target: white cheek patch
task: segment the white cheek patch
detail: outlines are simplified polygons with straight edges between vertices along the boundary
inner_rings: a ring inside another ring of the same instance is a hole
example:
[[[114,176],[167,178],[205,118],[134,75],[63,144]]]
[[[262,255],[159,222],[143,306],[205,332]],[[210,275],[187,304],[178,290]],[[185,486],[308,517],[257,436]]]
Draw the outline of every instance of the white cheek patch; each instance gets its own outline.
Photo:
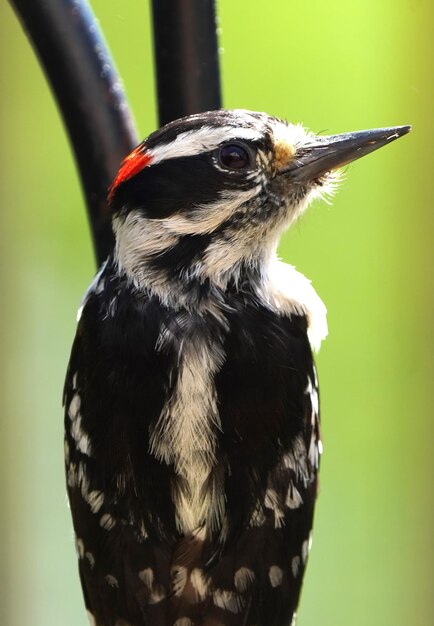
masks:
[[[236,210],[245,203],[254,198],[260,192],[260,185],[254,187],[245,191],[241,190],[234,192],[222,192],[218,200],[213,203],[197,207],[186,214],[179,212],[168,218],[162,219],[160,222],[163,228],[175,235],[198,234],[211,233],[218,228],[234,214]]]
[[[237,127],[229,126],[215,127],[205,126],[201,128],[179,134],[174,140],[157,148],[148,150],[149,155],[152,157],[151,167],[157,163],[169,159],[193,156],[214,150],[222,143],[227,141],[239,139],[250,140],[259,140],[262,134],[256,129],[247,127]]]

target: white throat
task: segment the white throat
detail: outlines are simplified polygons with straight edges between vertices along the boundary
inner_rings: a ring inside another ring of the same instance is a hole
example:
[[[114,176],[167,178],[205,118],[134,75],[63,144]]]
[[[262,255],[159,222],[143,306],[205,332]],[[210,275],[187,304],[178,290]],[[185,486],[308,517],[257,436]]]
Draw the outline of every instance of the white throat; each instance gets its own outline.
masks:
[[[229,240],[210,245],[198,262],[193,264],[184,275],[177,278],[169,278],[165,270],[155,270],[149,262],[153,256],[163,253],[178,243],[179,235],[170,228],[170,221],[146,219],[136,214],[130,214],[122,221],[114,219],[114,227],[116,238],[115,258],[120,271],[125,272],[135,289],[157,296],[164,305],[177,310],[189,310],[193,312],[208,311],[223,319],[224,314],[221,308],[222,298],[229,282],[236,285],[240,278],[242,265],[250,265],[241,246]],[[308,336],[313,349],[318,350],[327,333],[326,308],[308,279],[292,266],[277,259],[276,249],[279,232],[272,239],[265,237],[265,244],[255,252],[255,259],[250,263],[259,279],[252,285],[259,303],[281,315],[305,314],[308,322]],[[201,283],[208,279],[210,286],[210,296],[199,300],[194,289],[189,289],[189,280]]]

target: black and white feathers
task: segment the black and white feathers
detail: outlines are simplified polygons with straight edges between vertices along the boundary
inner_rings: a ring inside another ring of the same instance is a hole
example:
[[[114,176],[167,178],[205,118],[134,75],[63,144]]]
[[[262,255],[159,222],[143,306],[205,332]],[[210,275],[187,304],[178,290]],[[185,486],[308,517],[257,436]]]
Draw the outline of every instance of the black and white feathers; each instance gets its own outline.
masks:
[[[326,335],[325,308],[307,279],[275,257],[280,233],[333,178],[327,173],[314,181],[295,183],[287,173],[313,135],[269,116],[240,111],[218,111],[179,120],[151,135],[123,165],[111,191],[116,249],[99,272],[87,294],[81,310],[65,386],[65,448],[67,479],[83,591],[90,622],[99,626],[288,626],[294,619],[310,544],[320,450],[318,384],[311,351]]]

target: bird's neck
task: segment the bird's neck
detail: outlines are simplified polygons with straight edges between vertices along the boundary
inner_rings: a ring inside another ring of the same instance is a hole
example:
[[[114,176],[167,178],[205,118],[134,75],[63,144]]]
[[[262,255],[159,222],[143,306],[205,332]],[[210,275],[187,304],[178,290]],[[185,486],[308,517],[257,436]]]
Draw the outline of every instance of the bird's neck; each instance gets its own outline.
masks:
[[[161,221],[136,219],[116,223],[114,228],[116,237],[115,260],[119,269],[138,290],[157,296],[164,305],[177,309],[183,308],[194,311],[206,310],[221,305],[228,294],[241,290],[245,293],[260,293],[269,273],[269,267],[276,258],[277,240],[269,238],[252,249],[251,242],[227,240],[223,238],[214,239],[210,233],[190,234],[178,234],[165,229]]]
[[[326,309],[308,279],[292,267],[278,260],[276,253],[277,244],[281,229],[265,232],[262,238],[255,233],[254,245],[250,240],[216,239],[209,233],[182,234],[166,229],[160,220],[141,219],[133,215],[128,219],[113,224],[116,237],[115,260],[119,273],[125,276],[135,290],[158,298],[163,306],[175,310],[183,309],[193,313],[209,313],[225,324],[225,313],[234,303],[234,298],[275,311],[279,315],[306,315],[308,323],[308,333],[313,348],[317,349],[327,334]]]

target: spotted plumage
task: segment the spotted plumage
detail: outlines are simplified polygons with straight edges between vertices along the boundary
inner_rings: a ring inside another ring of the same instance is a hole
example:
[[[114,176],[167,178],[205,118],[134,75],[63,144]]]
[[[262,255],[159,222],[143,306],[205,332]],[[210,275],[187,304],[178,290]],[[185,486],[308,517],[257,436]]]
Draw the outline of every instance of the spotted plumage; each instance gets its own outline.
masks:
[[[332,171],[344,158],[322,164],[331,142],[267,115],[242,111],[216,111],[178,120],[151,135],[123,164],[110,191],[116,247],[95,278],[83,301],[65,385],[65,454],[67,479],[83,593],[90,623],[99,626],[289,626],[294,620],[310,545],[320,452],[318,381],[312,354],[326,334],[325,307],[306,278],[276,258],[279,234],[303,211],[311,199],[332,187],[336,177]]]

